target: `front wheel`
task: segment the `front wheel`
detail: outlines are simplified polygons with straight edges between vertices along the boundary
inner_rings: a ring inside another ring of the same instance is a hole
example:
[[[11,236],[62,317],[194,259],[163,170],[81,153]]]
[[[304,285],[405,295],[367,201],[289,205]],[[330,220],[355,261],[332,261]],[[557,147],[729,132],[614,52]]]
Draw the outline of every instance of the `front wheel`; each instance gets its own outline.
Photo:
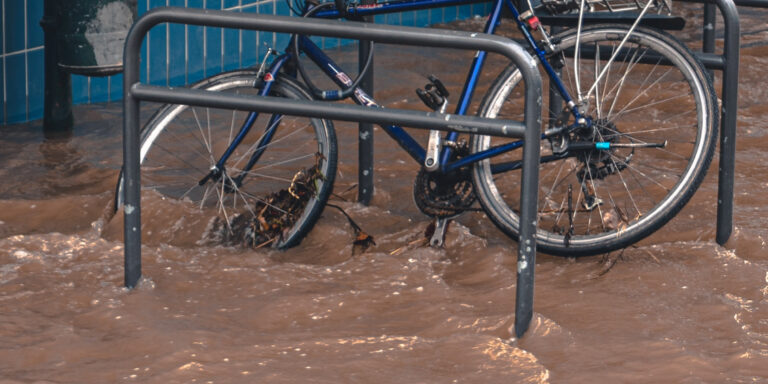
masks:
[[[715,95],[711,82],[698,61],[684,45],[665,33],[638,27],[622,46],[622,41],[629,32],[625,25],[598,25],[583,28],[579,36],[573,29],[553,38],[555,49],[548,59],[561,74],[562,82],[589,123],[578,126],[570,114],[563,114],[564,105],[561,101],[545,105],[544,129],[566,125],[576,128],[538,143],[542,150],[538,204],[537,248],[542,252],[564,256],[594,255],[625,247],[649,235],[666,223],[686,204],[702,181],[712,158],[718,120]],[[494,223],[508,235],[518,239],[521,150],[508,152],[475,165],[473,179],[478,198]],[[519,71],[512,67],[504,71],[491,87],[480,108],[480,116],[520,120],[523,103]],[[470,144],[475,154],[510,140],[487,136],[475,136]]]
[[[298,244],[316,222],[331,192],[337,165],[337,143],[332,123],[326,120],[259,113],[252,123],[252,128],[222,166],[218,163],[246,121],[255,115],[232,109],[218,109],[181,105],[165,105],[155,113],[141,131],[140,154],[143,199],[149,193],[158,193],[164,198],[173,198],[193,209],[205,211],[218,218],[216,223],[217,235],[227,243],[244,243],[251,246],[270,245],[276,248],[285,248]],[[253,71],[236,71],[218,75],[193,85],[195,89],[256,96],[264,84]],[[272,84],[270,96],[294,99],[310,99],[310,94],[289,78],[278,77]],[[116,207],[121,207],[123,200],[123,177],[121,173],[117,188]]]

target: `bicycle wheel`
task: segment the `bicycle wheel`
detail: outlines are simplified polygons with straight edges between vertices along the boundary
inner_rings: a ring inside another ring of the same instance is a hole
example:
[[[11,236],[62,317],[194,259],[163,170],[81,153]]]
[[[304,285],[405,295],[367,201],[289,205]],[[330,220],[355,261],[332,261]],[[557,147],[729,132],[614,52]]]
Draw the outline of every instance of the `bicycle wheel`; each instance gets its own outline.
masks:
[[[215,165],[229,147],[249,113],[241,111],[179,105],[165,105],[152,116],[141,132],[140,154],[143,194],[154,191],[220,217],[217,227],[224,232],[225,243],[248,243],[254,247],[265,243],[277,248],[286,248],[298,244],[316,222],[331,192],[337,165],[337,144],[332,122],[325,120],[260,113],[246,137],[234,150],[222,169],[214,172]],[[218,75],[195,84],[192,88],[256,96],[262,83],[254,71],[236,71]],[[269,95],[294,99],[309,99],[310,95],[291,79],[278,76]],[[116,207],[122,206],[122,174],[117,188]],[[243,235],[234,235],[234,225],[248,231]]]
[[[583,28],[579,36],[574,28],[552,38],[555,48],[548,61],[560,69],[562,82],[589,123],[541,142],[542,158],[539,187],[537,243],[539,251],[560,256],[577,256],[598,254],[625,247],[649,235],[666,223],[685,205],[703,180],[712,158],[718,120],[715,95],[711,81],[700,63],[684,45],[665,33],[638,26],[622,46],[622,41],[630,30],[625,25],[597,25]],[[478,198],[494,223],[509,236],[518,239],[520,167],[522,155],[518,149],[475,164],[473,178]],[[480,107],[480,115],[493,118],[500,117],[522,120],[522,87],[516,87],[521,77],[515,68],[507,68],[493,84]],[[575,124],[573,117],[563,113],[564,103],[556,101],[543,107],[545,128]],[[510,139],[475,136],[471,144],[471,152],[477,152],[505,143]]]

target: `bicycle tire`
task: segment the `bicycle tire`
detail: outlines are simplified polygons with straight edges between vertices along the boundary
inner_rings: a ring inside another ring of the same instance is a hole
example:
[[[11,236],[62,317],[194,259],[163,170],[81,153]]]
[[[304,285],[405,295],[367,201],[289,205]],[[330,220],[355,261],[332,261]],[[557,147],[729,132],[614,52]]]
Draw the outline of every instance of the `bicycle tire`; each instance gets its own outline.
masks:
[[[586,98],[580,109],[595,122],[595,129],[572,133],[567,138],[571,140],[611,143],[611,150],[572,151],[570,156],[559,159],[555,149],[561,143],[554,141],[541,141],[542,157],[540,176],[536,240],[539,251],[554,255],[573,257],[605,253],[628,246],[646,237],[664,225],[682,209],[702,182],[713,156],[718,123],[717,102],[711,80],[702,65],[687,47],[668,34],[648,28],[637,27],[621,50],[617,49],[629,30],[626,25],[596,25],[583,28],[577,41],[577,31],[573,29],[553,37],[554,50],[548,61],[562,63],[563,83],[575,100],[578,94],[577,77],[584,93],[596,81],[593,98]],[[519,239],[519,169],[499,173],[503,166],[509,167],[521,159],[520,150],[474,164],[473,179],[478,199],[491,219],[505,234]],[[519,70],[509,66],[498,77],[481,103],[479,114],[485,117],[503,117],[522,121],[522,101]],[[509,140],[474,135],[471,142],[471,152],[476,153]],[[557,103],[544,109],[543,121],[563,120],[562,105]],[[633,145],[666,144],[661,148],[616,148],[619,142]],[[614,61],[605,60],[616,53]],[[577,62],[580,75],[575,77]]]
[[[142,129],[140,136],[140,156],[142,180],[142,195],[152,190],[204,210],[217,211],[228,227],[231,220],[238,215],[252,219],[264,212],[253,212],[255,207],[277,207],[264,196],[295,188],[297,173],[311,169],[318,169],[320,177],[311,180],[315,190],[304,206],[291,215],[286,211],[286,222],[294,221],[270,242],[273,248],[283,249],[299,244],[318,219],[331,193],[337,165],[337,142],[332,122],[328,120],[277,115],[277,124],[273,124],[272,139],[265,145],[259,143],[274,115],[261,113],[244,141],[236,148],[226,166],[226,172],[216,180],[200,183],[230,143],[249,113],[241,111],[169,104],[159,108]],[[262,84],[255,71],[239,70],[217,75],[194,84],[192,88],[210,91],[256,94]],[[287,77],[277,75],[269,96],[309,100],[311,95],[295,81]],[[233,183],[252,154],[263,149],[258,162],[247,173],[241,186],[234,187]],[[116,209],[122,205],[122,193],[123,177],[121,172],[116,189]]]

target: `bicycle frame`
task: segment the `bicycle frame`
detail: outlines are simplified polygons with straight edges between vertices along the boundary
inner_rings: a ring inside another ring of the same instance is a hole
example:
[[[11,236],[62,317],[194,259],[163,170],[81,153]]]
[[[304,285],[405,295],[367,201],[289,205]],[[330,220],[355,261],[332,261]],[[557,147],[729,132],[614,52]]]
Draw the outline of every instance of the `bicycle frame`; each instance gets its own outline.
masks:
[[[488,34],[494,34],[501,20],[501,13],[505,6],[509,10],[528,44],[534,52],[574,117],[576,121],[585,122],[582,116],[553,67],[547,60],[545,51],[534,39],[529,28],[520,18],[520,13],[510,0],[495,0],[483,31]],[[488,0],[398,0],[368,5],[355,5],[347,9],[347,18],[359,18],[375,15],[482,2]],[[346,88],[353,84],[351,78],[310,39],[304,36],[294,36],[289,44],[293,44],[297,37],[299,50],[315,63],[329,78],[342,88]],[[484,160],[515,149],[521,148],[524,144],[522,140],[518,140],[451,161],[453,148],[444,147],[440,156],[440,171],[446,173],[452,172],[475,162]],[[472,63],[454,114],[461,115],[466,114],[487,56],[487,52],[478,51]],[[394,125],[381,125],[382,129],[388,134],[415,160],[420,164],[425,163],[426,149],[401,127]],[[268,95],[271,90],[271,84],[285,64],[294,58],[291,53],[285,53],[275,59],[264,75],[264,85],[260,92],[261,97]],[[223,169],[227,160],[249,131],[257,116],[255,112],[250,114],[237,135],[210,175]],[[356,88],[351,97],[357,104],[377,108],[381,106],[360,88]],[[494,173],[509,171],[521,167],[520,160],[508,163],[496,164],[491,168]],[[312,17],[332,19],[342,17],[337,9],[319,11]],[[243,175],[257,162],[263,151],[255,151],[244,170]],[[259,143],[259,148],[265,148],[272,136],[271,132],[266,132]],[[455,142],[460,134],[456,132],[450,132],[444,140]],[[269,127],[274,126],[282,116],[273,115]],[[542,161],[555,160],[563,156],[545,156]],[[541,138],[545,138],[553,134],[543,133]]]

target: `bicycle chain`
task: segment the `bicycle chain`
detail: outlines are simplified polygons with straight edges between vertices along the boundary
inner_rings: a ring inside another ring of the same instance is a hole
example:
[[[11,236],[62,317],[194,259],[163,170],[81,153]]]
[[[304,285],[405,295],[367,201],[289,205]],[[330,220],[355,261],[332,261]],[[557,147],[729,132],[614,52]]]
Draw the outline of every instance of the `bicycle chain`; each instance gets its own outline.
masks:
[[[468,170],[448,175],[432,172],[427,172],[423,167],[417,175],[414,184],[414,201],[421,212],[431,217],[444,218],[455,216],[469,209],[475,200],[474,188]]]

